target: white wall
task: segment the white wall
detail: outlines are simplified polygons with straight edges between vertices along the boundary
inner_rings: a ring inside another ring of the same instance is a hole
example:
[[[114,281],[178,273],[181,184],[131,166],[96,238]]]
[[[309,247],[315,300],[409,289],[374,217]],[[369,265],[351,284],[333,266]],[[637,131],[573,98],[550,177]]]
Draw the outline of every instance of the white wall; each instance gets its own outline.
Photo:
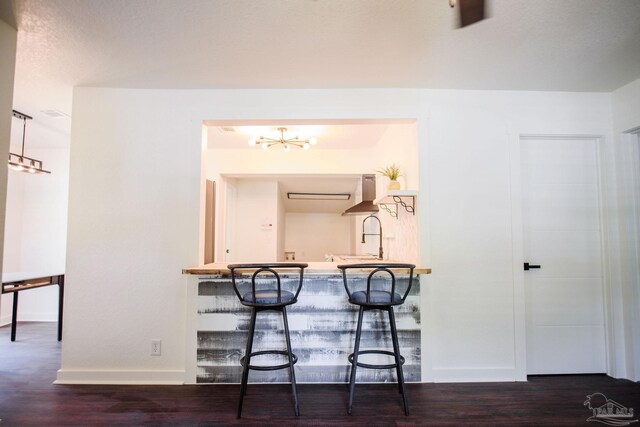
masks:
[[[419,190],[419,174],[420,168],[418,156],[417,135],[417,126],[414,124],[390,124],[381,138],[376,148],[377,169],[394,164],[400,167],[401,174],[398,180],[401,184],[401,189],[406,189]],[[378,195],[382,194],[382,190],[386,188],[389,182],[388,178],[377,175],[377,191]]]
[[[65,267],[69,162],[69,149],[34,149],[27,147],[27,155],[43,160],[45,169],[52,170],[52,174],[41,174],[33,175],[9,170],[8,187],[5,238],[4,244],[7,251],[4,258],[6,271],[22,271],[63,272]],[[12,150],[20,150],[20,146],[12,146]]]
[[[621,277],[619,288],[614,288],[613,299],[624,308],[616,313],[612,327],[612,333],[617,341],[626,343],[625,350],[618,354],[616,376],[640,381],[640,268],[638,264],[640,243],[640,180],[640,138],[637,133],[640,129],[640,79],[612,92],[613,129],[615,133],[616,143],[615,155],[619,166],[617,170],[619,215],[616,219],[619,225]]]
[[[7,164],[10,141],[13,101],[13,93],[15,66],[17,33],[16,29],[12,28],[4,22],[0,20],[0,58],[3,58],[0,62],[0,160],[1,164]],[[7,167],[0,167],[0,241],[4,241],[5,217],[5,211],[7,195]],[[0,299],[0,324],[3,324],[3,318],[9,318],[10,314],[6,304],[2,304]],[[4,249],[0,248],[0,271],[4,271],[2,266],[3,250]]]
[[[184,377],[185,321],[185,281],[180,269],[199,261],[201,186],[202,123],[196,105],[207,104],[207,96],[197,92],[76,88],[74,92],[71,139],[68,234],[62,364],[58,382],[146,382],[181,383]],[[162,357],[150,356],[150,339],[162,339]]]
[[[352,243],[352,218],[338,214],[322,213],[298,213],[288,212],[285,218],[285,252],[293,251],[296,255],[296,262],[325,261],[325,254],[349,254]]]
[[[612,110],[614,131],[617,133],[627,132],[638,127],[640,123],[640,78],[618,89],[612,93]]]
[[[610,94],[425,90],[408,89],[177,91],[75,88],[73,117],[67,272],[67,316],[59,382],[136,381],[175,382],[185,367],[185,278],[180,276],[180,268],[198,264],[200,198],[201,120],[368,118],[417,118],[418,131],[420,206],[418,218],[422,266],[433,267],[433,274],[422,283],[423,343],[423,380],[444,381],[511,380],[522,378],[523,309],[515,266],[520,264],[512,223],[510,130],[526,129],[552,133],[570,125],[571,131],[592,134],[597,127],[610,144],[611,114]],[[334,173],[360,171],[367,161],[338,152],[326,162],[334,161]],[[164,339],[162,358],[148,356],[151,338]],[[220,173],[234,173],[247,160],[245,155],[229,160]],[[257,173],[273,173],[278,166],[265,157]],[[304,164],[293,161],[301,167],[291,173],[310,173]]]
[[[389,127],[381,139],[377,151],[379,162],[386,166],[393,164],[400,166],[401,174],[398,180],[401,184],[401,190],[420,190],[420,168],[418,152],[418,146],[408,141],[417,141],[417,126],[395,125]],[[397,209],[398,216],[394,218],[382,209],[378,215],[383,227],[383,243],[385,259],[398,260],[411,263],[419,263],[420,255],[418,216],[411,214],[403,207],[398,204]],[[377,192],[378,198],[386,193],[389,180],[385,177],[377,176]],[[414,203],[416,215],[420,208],[421,203],[425,203],[424,195],[419,193]],[[368,252],[377,253],[377,241],[372,251],[370,243]],[[369,243],[377,239],[373,236],[366,238]]]
[[[25,192],[25,183],[27,179],[27,174],[15,171],[9,169],[9,173],[7,177],[5,222],[4,237],[3,271],[10,272],[14,272],[21,271],[22,245],[23,219],[22,213],[23,209]]]

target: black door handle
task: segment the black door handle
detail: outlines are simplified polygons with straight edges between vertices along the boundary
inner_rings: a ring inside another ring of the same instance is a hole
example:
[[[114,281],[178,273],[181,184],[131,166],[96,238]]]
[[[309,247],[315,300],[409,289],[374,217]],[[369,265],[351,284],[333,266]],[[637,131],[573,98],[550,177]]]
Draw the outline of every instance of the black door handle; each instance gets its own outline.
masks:
[[[527,271],[531,269],[539,269],[542,267],[539,265],[531,265],[527,262],[525,262],[524,265],[524,270]]]

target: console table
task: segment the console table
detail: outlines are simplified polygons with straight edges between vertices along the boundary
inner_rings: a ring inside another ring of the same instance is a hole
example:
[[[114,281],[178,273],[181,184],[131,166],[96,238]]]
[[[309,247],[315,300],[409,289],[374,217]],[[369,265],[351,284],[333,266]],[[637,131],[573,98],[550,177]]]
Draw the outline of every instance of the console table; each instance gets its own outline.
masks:
[[[16,333],[18,305],[18,296],[21,291],[54,285],[58,285],[59,289],[58,312],[58,341],[61,341],[62,337],[63,313],[64,281],[64,274],[59,274],[47,275],[39,273],[21,272],[13,273],[2,273],[2,294],[13,294],[13,306],[11,330],[11,341],[15,341]]]

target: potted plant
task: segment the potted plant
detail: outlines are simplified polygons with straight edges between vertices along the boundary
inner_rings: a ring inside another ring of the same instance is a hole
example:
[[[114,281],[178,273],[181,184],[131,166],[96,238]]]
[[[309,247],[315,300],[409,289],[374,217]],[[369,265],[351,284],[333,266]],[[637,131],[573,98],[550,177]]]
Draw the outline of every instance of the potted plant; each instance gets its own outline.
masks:
[[[380,174],[387,177],[390,181],[388,185],[388,190],[400,190],[400,183],[396,180],[400,175],[400,168],[394,164],[375,170]]]

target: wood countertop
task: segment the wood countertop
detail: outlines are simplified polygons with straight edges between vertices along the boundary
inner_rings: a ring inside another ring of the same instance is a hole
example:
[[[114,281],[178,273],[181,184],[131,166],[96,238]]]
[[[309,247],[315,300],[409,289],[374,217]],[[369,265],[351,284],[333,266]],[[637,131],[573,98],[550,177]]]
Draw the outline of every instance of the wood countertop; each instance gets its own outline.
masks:
[[[305,275],[314,274],[340,274],[340,271],[337,267],[337,265],[363,263],[372,263],[377,261],[372,260],[370,261],[334,262],[307,262],[308,266],[305,270]],[[226,274],[230,274],[230,271],[227,267],[228,263],[211,263],[196,267],[185,268],[182,270],[182,274],[191,275],[205,275]],[[414,270],[414,274],[430,274],[432,269],[428,268],[417,266]],[[383,260],[386,263],[393,263],[398,261]]]

